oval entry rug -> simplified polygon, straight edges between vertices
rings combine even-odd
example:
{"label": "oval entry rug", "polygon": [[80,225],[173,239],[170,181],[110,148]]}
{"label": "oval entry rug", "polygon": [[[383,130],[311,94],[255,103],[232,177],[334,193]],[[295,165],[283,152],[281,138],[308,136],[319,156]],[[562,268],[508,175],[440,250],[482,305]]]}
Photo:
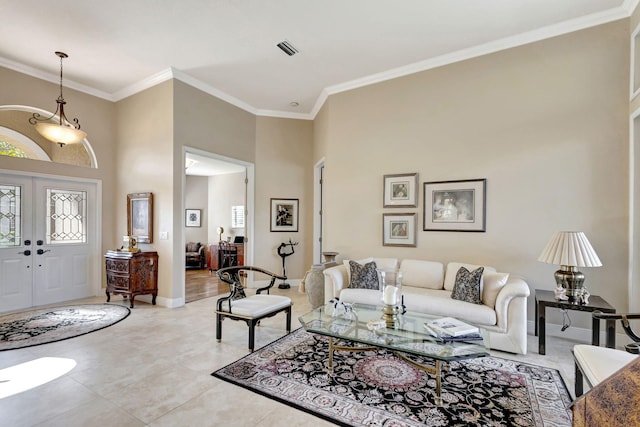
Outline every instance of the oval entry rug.
{"label": "oval entry rug", "polygon": [[44,344],[76,337],[108,327],[126,318],[130,313],[130,309],[124,306],[103,304],[87,304],[45,308],[32,310],[0,316],[0,351],[10,350]]}

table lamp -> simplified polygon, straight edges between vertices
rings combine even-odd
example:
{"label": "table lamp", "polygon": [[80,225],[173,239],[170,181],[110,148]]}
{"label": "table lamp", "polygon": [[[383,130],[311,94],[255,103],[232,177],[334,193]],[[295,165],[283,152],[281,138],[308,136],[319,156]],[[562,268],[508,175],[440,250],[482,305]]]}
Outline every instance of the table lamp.
{"label": "table lamp", "polygon": [[578,271],[576,267],[597,267],[602,266],[601,262],[587,238],[583,232],[561,231],[554,234],[538,259],[539,261],[552,264],[561,265],[560,269],[556,271],[554,275],[557,286],[565,289],[570,302],[579,302],[583,292],[584,273]]}

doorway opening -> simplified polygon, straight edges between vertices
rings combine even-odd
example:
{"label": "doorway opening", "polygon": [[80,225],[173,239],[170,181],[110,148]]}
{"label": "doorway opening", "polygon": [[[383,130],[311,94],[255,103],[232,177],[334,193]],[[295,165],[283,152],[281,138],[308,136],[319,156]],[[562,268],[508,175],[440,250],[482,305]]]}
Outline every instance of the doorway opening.
{"label": "doorway opening", "polygon": [[[239,264],[251,263],[253,222],[251,212],[253,212],[254,164],[196,149],[185,147],[184,151],[183,210],[185,214],[183,233],[183,247],[185,251],[185,304],[194,301],[228,292],[228,286],[218,281],[216,271],[221,267],[218,248],[220,241],[233,245],[238,251],[237,259]],[[194,261],[193,254],[186,253],[198,247],[198,242],[201,258]]]}

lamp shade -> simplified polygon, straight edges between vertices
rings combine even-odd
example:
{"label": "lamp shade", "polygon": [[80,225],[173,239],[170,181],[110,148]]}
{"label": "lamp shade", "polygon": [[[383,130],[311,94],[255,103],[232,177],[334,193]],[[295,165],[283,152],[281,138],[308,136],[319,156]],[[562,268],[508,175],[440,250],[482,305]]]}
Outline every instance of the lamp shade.
{"label": "lamp shade", "polygon": [[561,231],[554,234],[537,260],[542,262],[559,265],[581,267],[598,267],[603,265],[587,238],[583,232]]}
{"label": "lamp shade", "polygon": [[45,122],[35,124],[36,130],[45,138],[51,141],[62,145],[78,143],[82,141],[87,135],[87,133],[79,129],[68,126]]}

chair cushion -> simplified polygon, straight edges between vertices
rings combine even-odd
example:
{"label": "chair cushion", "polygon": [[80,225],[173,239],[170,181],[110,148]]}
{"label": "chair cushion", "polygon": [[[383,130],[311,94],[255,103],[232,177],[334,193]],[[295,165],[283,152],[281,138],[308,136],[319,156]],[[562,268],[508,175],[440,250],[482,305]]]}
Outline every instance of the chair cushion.
{"label": "chair cushion", "polygon": [[[289,297],[274,295],[268,295],[256,294],[249,297],[231,301],[231,313],[252,318],[259,317],[282,309],[291,305],[291,300]],[[223,304],[223,308],[227,307],[226,303]]]}
{"label": "chair cushion", "polygon": [[589,383],[593,386],[598,384],[629,363],[637,358],[638,356],[622,350],[583,344],[573,346],[573,352],[575,360]]}

